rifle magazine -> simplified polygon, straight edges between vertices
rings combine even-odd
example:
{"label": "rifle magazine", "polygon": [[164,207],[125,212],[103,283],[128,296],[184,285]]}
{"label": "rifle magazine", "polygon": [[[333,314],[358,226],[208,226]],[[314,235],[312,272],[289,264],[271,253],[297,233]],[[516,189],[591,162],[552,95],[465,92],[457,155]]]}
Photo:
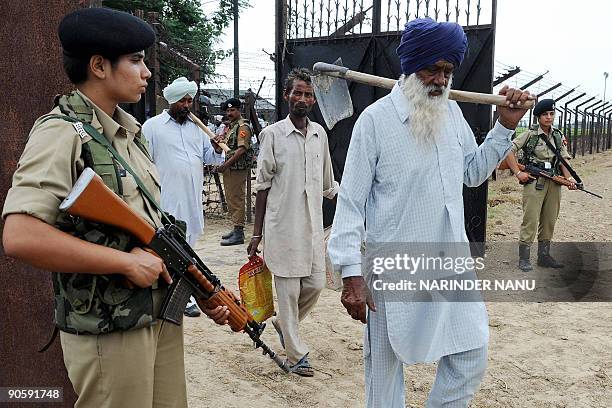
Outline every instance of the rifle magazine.
{"label": "rifle magazine", "polygon": [[160,312],[160,318],[168,321],[177,325],[182,324],[183,313],[188,302],[193,292],[193,288],[186,278],[181,277],[171,286],[163,302]]}

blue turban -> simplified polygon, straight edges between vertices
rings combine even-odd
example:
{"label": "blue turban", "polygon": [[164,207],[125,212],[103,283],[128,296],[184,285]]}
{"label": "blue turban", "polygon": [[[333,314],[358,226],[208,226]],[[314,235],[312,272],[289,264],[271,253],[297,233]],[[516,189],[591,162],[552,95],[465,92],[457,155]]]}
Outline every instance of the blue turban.
{"label": "blue turban", "polygon": [[414,73],[441,60],[447,61],[454,64],[457,69],[463,60],[467,45],[467,38],[461,26],[457,23],[445,22],[437,22],[429,18],[419,18],[406,23],[399,46],[396,51],[400,61],[402,72],[407,75]]}

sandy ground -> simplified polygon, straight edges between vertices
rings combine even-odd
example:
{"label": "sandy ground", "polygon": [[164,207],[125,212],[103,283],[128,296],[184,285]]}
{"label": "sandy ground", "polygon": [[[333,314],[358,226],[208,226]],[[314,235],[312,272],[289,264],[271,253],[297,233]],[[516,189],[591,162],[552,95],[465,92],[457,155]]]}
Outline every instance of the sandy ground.
{"label": "sandy ground", "polygon": [[[472,403],[474,407],[612,407],[612,303],[487,303],[490,319],[489,367],[480,388]],[[186,372],[190,407],[364,407],[364,387],[362,353],[362,325],[350,319],[339,302],[341,293],[325,289],[313,313],[302,323],[301,332],[311,348],[311,362],[317,371],[312,379],[283,374],[272,361],[253,350],[248,336],[243,333],[232,333],[228,327],[220,327],[203,317],[185,319]],[[583,193],[564,190],[560,215],[555,236],[557,241],[612,241],[612,151],[591,157],[579,158],[573,162],[588,188],[607,197],[602,201]],[[491,182],[489,196],[488,241],[517,241],[522,212],[520,187],[514,178],[500,173],[497,181]],[[230,228],[226,220],[208,219],[205,234],[198,243],[197,250],[210,268],[233,290],[237,290],[237,277],[240,266],[246,261],[245,246],[219,247],[219,236]],[[405,367],[407,407],[423,407],[432,383],[436,365],[423,365]],[[262,339],[275,350],[282,352],[276,333],[270,324]],[[500,261],[514,265],[516,258]]]}

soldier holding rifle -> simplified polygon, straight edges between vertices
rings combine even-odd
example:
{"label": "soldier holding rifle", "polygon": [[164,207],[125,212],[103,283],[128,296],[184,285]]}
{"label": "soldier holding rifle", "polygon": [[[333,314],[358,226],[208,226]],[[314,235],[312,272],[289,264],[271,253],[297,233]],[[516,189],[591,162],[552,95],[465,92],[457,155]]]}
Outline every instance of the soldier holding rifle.
{"label": "soldier holding rifle", "polygon": [[559,129],[552,127],[555,116],[555,107],[553,99],[545,99],[538,102],[534,108],[534,114],[538,119],[538,124],[514,139],[512,145],[512,150],[506,160],[508,167],[523,186],[523,218],[520,231],[519,246],[519,268],[526,272],[533,269],[530,260],[530,248],[537,234],[538,240],[538,250],[537,265],[542,267],[559,268],[564,267],[550,255],[550,242],[553,236],[555,224],[559,214],[561,197],[561,186],[550,179],[542,177],[535,178],[526,172],[520,170],[515,155],[518,151],[522,150],[521,163],[525,165],[530,164],[555,176],[561,175],[570,181],[568,189],[573,190],[577,189],[576,183],[569,170],[559,159],[558,155],[567,160],[571,158],[568,152],[566,139]]}
{"label": "soldier holding rifle", "polygon": [[[144,63],[144,50],[155,42],[154,32],[145,22],[127,13],[101,8],[79,9],[66,16],[59,25],[59,36],[63,50],[65,72],[77,90],[58,98],[56,108],[36,121],[31,131],[5,202],[2,215],[5,219],[3,246],[7,255],[42,269],[53,271],[56,326],[59,330],[65,365],[78,398],[76,407],[187,407],[184,366],[182,326],[164,323],[155,319],[172,279],[161,259],[141,249],[127,233],[60,213],[58,208],[85,167],[91,167],[130,208],[152,226],[161,226],[161,216],[152,202],[160,199],[159,176],[150,158],[138,122],[117,105],[122,102],[136,103],[145,91],[150,72]],[[207,311],[219,323],[225,323],[229,312],[223,306]],[[128,166],[121,165],[106,146],[111,145]],[[95,138],[82,127],[93,130],[100,138]],[[139,178],[133,177],[130,168]]]}

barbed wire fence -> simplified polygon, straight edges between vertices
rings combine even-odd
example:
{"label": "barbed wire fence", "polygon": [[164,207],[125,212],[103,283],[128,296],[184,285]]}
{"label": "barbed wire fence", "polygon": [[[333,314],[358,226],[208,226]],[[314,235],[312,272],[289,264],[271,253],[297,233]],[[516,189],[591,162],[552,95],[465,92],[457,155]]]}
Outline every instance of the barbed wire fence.
{"label": "barbed wire fence", "polygon": [[[267,100],[269,104],[273,105],[276,86],[274,64],[269,55],[264,49],[256,51],[240,51],[240,58],[241,64],[249,69],[240,74],[240,90],[252,89],[254,93],[259,90],[259,97]],[[203,199],[205,216],[212,218],[225,218],[227,213],[227,205],[225,199],[223,187],[219,175],[214,173],[211,167],[206,167],[204,171],[204,178]],[[234,89],[233,72],[233,59],[227,58],[217,64],[216,72],[206,85],[206,89],[214,89],[222,93]],[[263,109],[263,101],[256,99],[255,104],[255,110]],[[251,170],[251,179],[253,182],[255,175],[255,169]],[[254,191],[251,200],[254,204]]]}
{"label": "barbed wire fence", "polygon": [[[548,76],[548,71],[540,73],[531,72],[516,66],[510,65],[500,61],[495,61],[495,78],[494,82],[495,90],[499,89],[503,84],[508,84],[518,88],[525,89],[538,96],[538,99],[550,98],[555,100],[556,117],[554,126],[558,127],[565,135],[568,142],[568,150],[573,157],[602,152],[608,150],[612,147],[612,105],[609,101],[605,101],[599,94],[591,95],[581,90],[580,84],[565,84]],[[521,122],[522,127],[527,128],[535,123],[531,110]]]}

